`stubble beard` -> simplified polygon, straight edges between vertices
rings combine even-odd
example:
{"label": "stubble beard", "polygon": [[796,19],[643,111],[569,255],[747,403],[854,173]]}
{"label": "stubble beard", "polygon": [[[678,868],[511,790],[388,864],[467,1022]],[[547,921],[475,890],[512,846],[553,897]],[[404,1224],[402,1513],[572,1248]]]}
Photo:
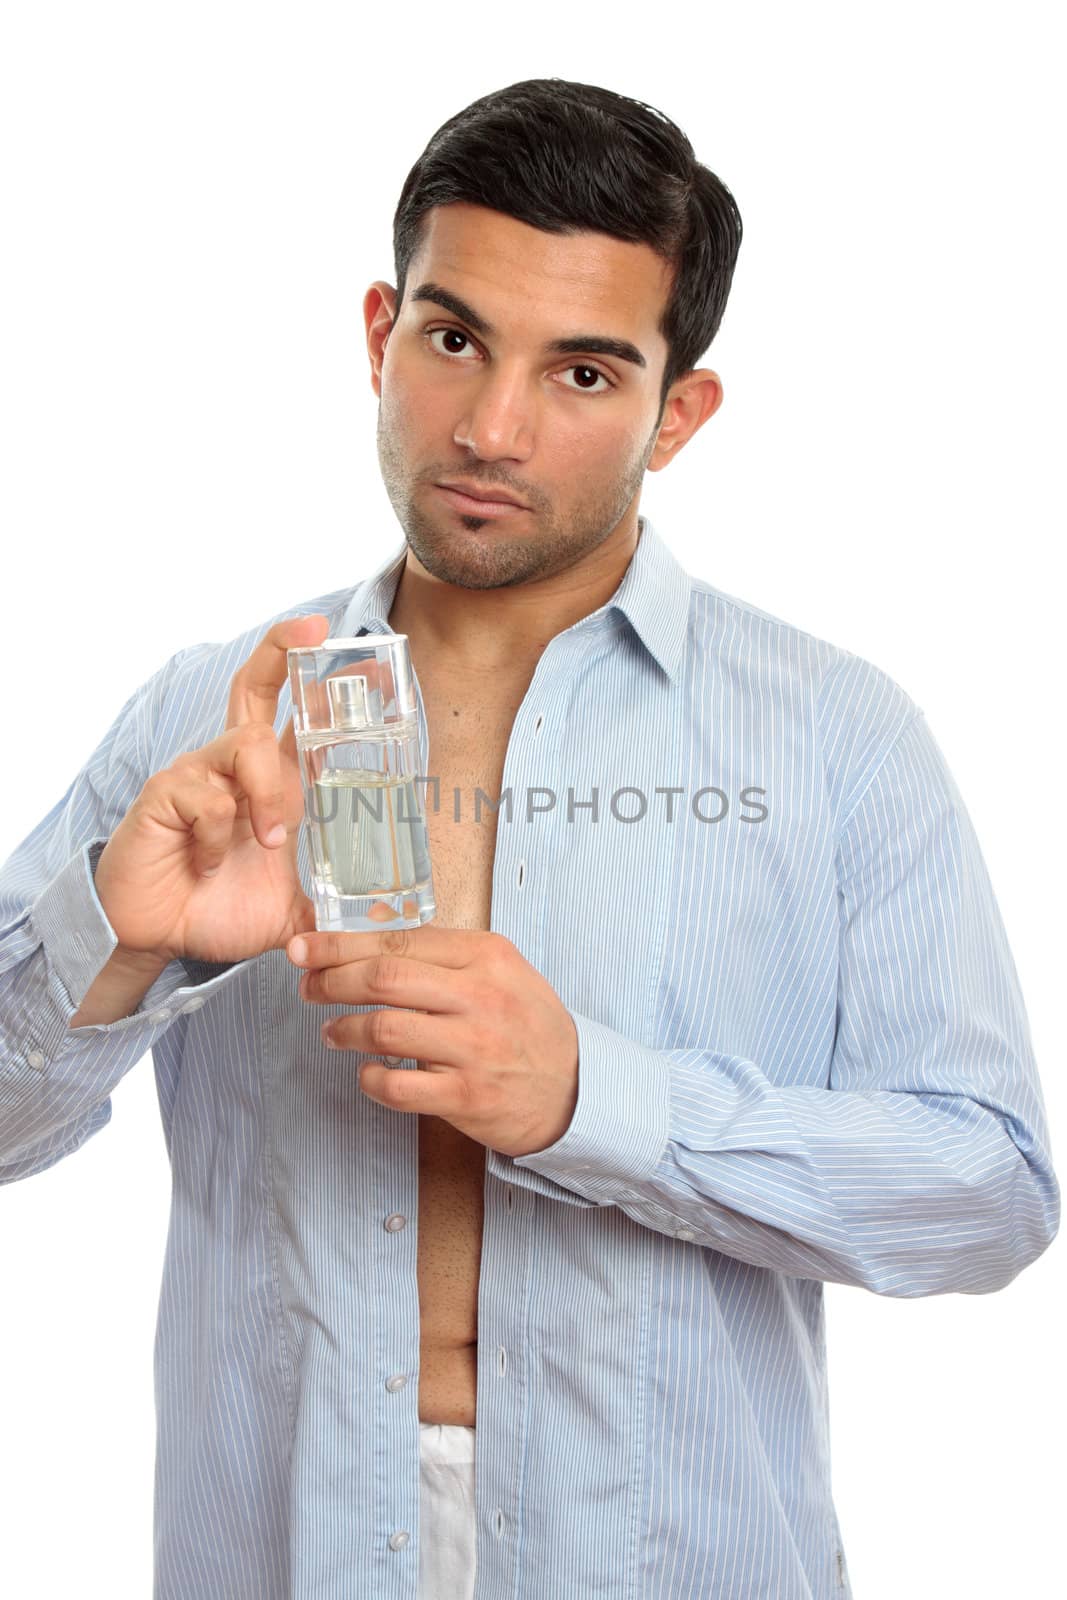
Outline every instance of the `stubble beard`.
{"label": "stubble beard", "polygon": [[530,511],[525,519],[538,518],[536,537],[510,531],[511,517],[493,519],[451,512],[442,502],[438,517],[426,514],[416,502],[410,473],[392,431],[387,426],[379,399],[377,430],[377,446],[381,474],[391,505],[403,529],[407,543],[425,570],[440,581],[470,589],[490,589],[517,585],[553,575],[573,566],[610,536],[639,492],[658,434],[658,421],[639,458],[613,486],[577,503],[563,528],[556,519]]}

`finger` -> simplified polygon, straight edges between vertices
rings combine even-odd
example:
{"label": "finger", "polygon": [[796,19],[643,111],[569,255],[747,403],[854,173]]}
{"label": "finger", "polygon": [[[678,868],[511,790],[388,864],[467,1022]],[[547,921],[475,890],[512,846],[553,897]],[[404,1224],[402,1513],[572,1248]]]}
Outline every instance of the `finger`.
{"label": "finger", "polygon": [[269,848],[283,844],[287,836],[280,750],[272,728],[268,723],[256,723],[229,730],[196,754],[210,772],[224,779],[237,799],[247,799],[249,819],[259,842]]}
{"label": "finger", "polygon": [[197,876],[209,876],[217,872],[230,845],[236,810],[236,799],[206,780],[190,776],[172,784],[167,790],[167,798],[184,827],[191,830],[194,843],[192,867]]}
{"label": "finger", "polygon": [[232,678],[227,710],[226,729],[252,722],[264,721],[272,726],[277,712],[279,693],[288,676],[287,648],[319,644],[328,636],[329,620],[323,613],[287,619],[273,625]]}
{"label": "finger", "polygon": [[378,1005],[441,1014],[460,1014],[473,1009],[473,993],[457,971],[415,960],[380,955],[330,966],[309,969],[300,980],[299,992],[309,1003]]}
{"label": "finger", "polygon": [[301,935],[302,949],[291,942],[288,948],[289,957],[296,965],[316,968],[369,959],[381,955],[421,961],[444,968],[459,969],[475,965],[485,968],[492,962],[507,960],[511,942],[492,931],[448,928],[431,921],[412,928],[357,932],[337,932],[319,931]]}
{"label": "finger", "polygon": [[[387,1056],[432,1061],[439,1070],[455,1069],[469,1063],[478,1053],[470,1028],[457,1018],[448,1019],[417,1012],[385,1009],[359,1013],[350,1013],[329,1019],[322,1024],[320,1033],[323,1043],[334,1049],[363,1052],[384,1060]],[[480,1055],[486,1055],[484,1044]]]}
{"label": "finger", "polygon": [[420,1063],[420,1069],[390,1069],[375,1058],[360,1066],[358,1073],[359,1086],[368,1097],[394,1110],[436,1116],[451,1120],[469,1113],[470,1107],[460,1074],[432,1070],[438,1064],[431,1062]]}

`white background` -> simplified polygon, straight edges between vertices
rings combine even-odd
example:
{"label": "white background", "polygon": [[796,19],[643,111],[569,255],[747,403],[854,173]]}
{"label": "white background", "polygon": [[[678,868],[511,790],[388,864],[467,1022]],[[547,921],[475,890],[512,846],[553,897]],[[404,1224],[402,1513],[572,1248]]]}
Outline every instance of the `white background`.
{"label": "white background", "polygon": [[[280,609],[364,576],[402,535],[379,480],[361,301],[371,281],[394,281],[390,223],[403,178],[440,122],[481,94],[527,76],[600,82],[670,114],[737,197],[746,230],[723,329],[703,361],[723,377],[724,405],[665,472],[647,475],[643,506],[690,572],[882,666],[923,706],[972,814],[1005,922],[1029,1011],[1057,1152],[1063,1119],[1061,759],[1064,313],[1062,58],[1051,5],[921,4],[616,8],[464,6],[460,12],[239,3],[35,4],[7,7],[0,25],[0,528],[4,534],[5,780],[0,793],[0,862],[64,791],[129,693],[180,646],[230,637]],[[114,1600],[150,1594],[154,1441],[152,1342],[169,1200],[168,1170],[148,1056],[118,1086],[111,1126],[55,1168],[0,1191],[0,1533],[7,1594],[33,1600],[107,1588]],[[1046,1594],[1061,1569],[1063,1253],[1059,1242],[1001,1293],[899,1301],[827,1286],[835,1496],[856,1600]]]}

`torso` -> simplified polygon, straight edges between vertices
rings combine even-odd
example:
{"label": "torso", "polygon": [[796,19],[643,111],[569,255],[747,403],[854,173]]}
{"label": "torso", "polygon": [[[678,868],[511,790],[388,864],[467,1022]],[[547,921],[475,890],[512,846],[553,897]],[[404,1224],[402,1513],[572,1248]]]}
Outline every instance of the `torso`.
{"label": "torso", "polygon": [[[428,731],[430,775],[439,778],[439,810],[433,811],[434,786],[427,784],[427,818],[438,925],[448,928],[489,930],[497,816],[484,802],[479,823],[474,822],[473,794],[479,786],[494,803],[498,800],[510,730],[533,671],[494,682],[487,693],[484,676],[459,679],[412,642],[412,657],[422,693]],[[419,1413],[420,1421],[476,1426],[477,1316],[483,1216],[485,1148],[440,1118],[419,1115],[418,1287],[421,1319]],[[459,789],[460,822],[454,820],[454,787]]]}

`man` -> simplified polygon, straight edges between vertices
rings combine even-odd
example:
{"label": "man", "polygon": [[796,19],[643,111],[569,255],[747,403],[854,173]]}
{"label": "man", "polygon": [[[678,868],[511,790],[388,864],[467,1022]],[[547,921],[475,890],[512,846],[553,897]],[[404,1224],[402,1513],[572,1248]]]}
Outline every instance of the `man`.
{"label": "man", "polygon": [[[535,79],[485,97],[443,125],[406,180],[393,226],[398,284],[374,283],[364,303],[381,468],[405,541],[373,575],[218,645],[184,649],[129,699],[81,776],[9,861],[0,880],[4,1030],[0,1178],[43,1171],[107,1123],[113,1086],[151,1046],[175,1184],[158,1334],[157,1595],[238,1600],[467,1596],[820,1597],[851,1593],[830,1487],[822,1282],[896,1296],[998,1290],[1046,1248],[1059,1226],[1059,1196],[1023,1000],[973,827],[920,708],[878,668],[685,574],[638,507],[644,473],[663,469],[721,404],[718,375],[695,365],[718,329],[742,233],[733,198],[661,114],[594,86]],[[315,933],[285,666],[288,646],[390,630],[409,636],[425,727],[436,919],[408,934]]]}

